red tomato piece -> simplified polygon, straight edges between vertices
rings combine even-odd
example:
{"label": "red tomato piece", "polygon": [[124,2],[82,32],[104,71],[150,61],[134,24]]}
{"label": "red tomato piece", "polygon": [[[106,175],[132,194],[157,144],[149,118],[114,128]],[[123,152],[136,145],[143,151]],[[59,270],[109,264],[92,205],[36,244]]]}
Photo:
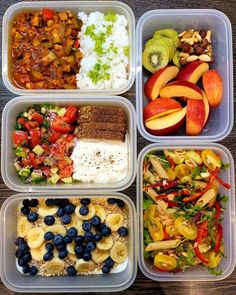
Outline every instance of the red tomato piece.
{"label": "red tomato piece", "polygon": [[34,121],[27,121],[25,124],[25,128],[29,131],[39,126],[38,122]]}
{"label": "red tomato piece", "polygon": [[28,143],[28,133],[24,131],[20,131],[16,130],[13,133],[13,144],[14,146],[25,145]]}
{"label": "red tomato piece", "polygon": [[17,119],[17,123],[23,125],[21,126],[25,127],[26,120],[23,118],[21,117]]}
{"label": "red tomato piece", "polygon": [[59,169],[63,169],[64,167],[68,165],[67,161],[63,160],[60,160],[58,163],[58,165]]}
{"label": "red tomato piece", "polygon": [[48,177],[49,173],[50,175],[51,169],[51,168],[47,166],[45,166],[41,167],[42,170],[44,175],[47,177]]}
{"label": "red tomato piece", "polygon": [[62,121],[62,119],[58,118],[56,118],[52,123],[51,128],[55,131],[63,134],[67,133],[71,130],[69,124],[66,122]]}
{"label": "red tomato piece", "polygon": [[37,127],[37,128],[30,130],[30,143],[31,147],[35,147],[36,145],[40,144],[41,140],[41,135],[40,128]]}
{"label": "red tomato piece", "polygon": [[31,164],[34,168],[38,168],[38,166],[44,162],[45,158],[44,156],[37,156],[33,153],[30,153],[29,156],[30,162],[31,160]]}
{"label": "red tomato piece", "polygon": [[50,143],[54,143],[61,137],[61,133],[53,131],[52,134],[51,132],[48,138],[48,141],[52,142]]}
{"label": "red tomato piece", "polygon": [[48,144],[44,143],[42,144],[41,145],[41,146],[44,150],[44,155],[49,155],[50,153],[50,145]]}
{"label": "red tomato piece", "polygon": [[54,18],[55,14],[56,13],[52,10],[47,8],[43,8],[45,9],[42,9],[43,19],[46,21]]}
{"label": "red tomato piece", "polygon": [[73,105],[69,105],[67,108],[67,110],[65,114],[62,119],[64,121],[65,119],[65,122],[70,123],[68,124],[74,123],[77,117],[77,108],[74,106]]}
{"label": "red tomato piece", "polygon": [[70,177],[72,175],[73,171],[73,164],[68,164],[70,165],[67,165],[61,169],[59,171],[59,175],[61,178]]}
{"label": "red tomato piece", "polygon": [[74,138],[75,136],[71,134],[68,134],[66,137],[66,141],[69,142],[71,142]]}
{"label": "red tomato piece", "polygon": [[24,167],[31,166],[31,159],[30,161],[29,157],[25,157],[27,158],[22,158],[21,163],[20,161],[20,165]]}
{"label": "red tomato piece", "polygon": [[39,114],[38,112],[34,112],[31,116],[31,118],[35,121],[39,123],[37,124],[42,124],[44,119],[43,115]]}

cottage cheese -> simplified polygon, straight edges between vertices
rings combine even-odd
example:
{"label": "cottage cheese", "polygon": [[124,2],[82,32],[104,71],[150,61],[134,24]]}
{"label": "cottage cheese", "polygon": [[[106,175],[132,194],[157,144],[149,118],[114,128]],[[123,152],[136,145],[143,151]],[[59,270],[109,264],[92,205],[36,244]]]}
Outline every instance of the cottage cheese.
{"label": "cottage cheese", "polygon": [[82,20],[83,24],[80,34],[79,32],[80,45],[80,49],[83,54],[83,57],[80,64],[80,70],[76,77],[78,89],[104,89],[121,88],[126,84],[128,79],[129,47],[129,40],[127,28],[128,23],[126,18],[124,16],[113,13],[104,14],[99,12],[93,12],[88,15],[81,11],[77,16]]}
{"label": "cottage cheese", "polygon": [[116,182],[122,180],[127,175],[128,163],[128,155],[127,140],[124,142],[109,141],[103,140],[84,139],[82,140],[77,140],[71,157],[73,161],[74,167],[73,179],[80,181],[84,183],[101,183]]}

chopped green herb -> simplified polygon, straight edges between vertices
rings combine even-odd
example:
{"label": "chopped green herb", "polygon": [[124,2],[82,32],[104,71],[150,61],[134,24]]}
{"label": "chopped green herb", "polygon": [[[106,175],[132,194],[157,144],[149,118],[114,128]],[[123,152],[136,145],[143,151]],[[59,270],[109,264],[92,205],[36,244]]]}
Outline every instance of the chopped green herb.
{"label": "chopped green herb", "polygon": [[222,274],[222,270],[218,267],[214,268],[208,268],[208,271],[212,274],[217,275],[221,275]]}
{"label": "chopped green herb", "polygon": [[47,129],[50,127],[50,121],[48,119],[44,119],[44,120],[42,124],[42,128],[43,127]]}
{"label": "chopped green herb", "polygon": [[106,36],[110,36],[112,33],[113,25],[108,25],[106,28]]}
{"label": "chopped green herb", "polygon": [[129,56],[130,48],[130,46],[124,46],[123,49],[125,55],[128,56]]}
{"label": "chopped green herb", "polygon": [[104,20],[107,21],[109,21],[115,23],[117,19],[117,15],[114,11],[110,10],[107,15],[104,16]]}
{"label": "chopped green herb", "polygon": [[110,79],[110,74],[107,72],[106,72],[110,67],[108,65],[99,63],[96,63],[92,71],[90,71],[88,76],[90,77],[93,83],[97,84],[99,81],[108,80]]}
{"label": "chopped green herb", "polygon": [[41,105],[37,104],[34,104],[33,107],[35,111],[40,112],[41,110]]}
{"label": "chopped green herb", "polygon": [[195,166],[197,167],[193,167],[195,168],[193,169],[191,175],[193,180],[194,178],[195,180],[196,176],[198,176],[200,174],[200,170],[198,166]]}
{"label": "chopped green herb", "polygon": [[145,198],[143,202],[143,208],[144,210],[148,209],[148,208],[152,203],[153,205],[153,201],[149,198]]}
{"label": "chopped green herb", "polygon": [[92,38],[93,38],[95,34],[94,33],[95,28],[96,28],[94,24],[93,24],[89,26],[87,26],[87,27],[84,34],[90,36]]}
{"label": "chopped green herb", "polygon": [[222,163],[221,166],[221,170],[225,171],[227,169],[230,167],[230,163]]}
{"label": "chopped green herb", "polygon": [[21,124],[17,123],[14,127],[15,130],[24,130],[23,126]]}
{"label": "chopped green herb", "polygon": [[144,246],[146,246],[152,242],[152,240],[149,233],[147,229],[144,229]]}

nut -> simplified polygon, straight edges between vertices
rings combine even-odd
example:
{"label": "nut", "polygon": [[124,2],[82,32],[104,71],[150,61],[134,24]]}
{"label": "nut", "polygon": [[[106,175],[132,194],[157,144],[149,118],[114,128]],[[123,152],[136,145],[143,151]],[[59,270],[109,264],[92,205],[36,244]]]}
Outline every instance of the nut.
{"label": "nut", "polygon": [[184,38],[192,38],[193,34],[193,30],[190,30],[186,32],[181,36]]}
{"label": "nut", "polygon": [[196,55],[192,55],[190,56],[185,60],[188,62],[192,62],[199,59],[200,58]]}
{"label": "nut", "polygon": [[203,54],[199,56],[199,60],[207,62],[211,61],[211,59],[207,54]]}
{"label": "nut", "polygon": [[201,46],[198,46],[195,50],[196,54],[199,55],[203,54],[205,49],[204,47],[200,45]]}
{"label": "nut", "polygon": [[210,30],[208,31],[207,32],[205,39],[207,39],[208,43],[211,43],[211,31]]}
{"label": "nut", "polygon": [[189,52],[190,50],[190,45],[186,42],[182,44],[181,47],[182,51],[185,53]]}
{"label": "nut", "polygon": [[207,46],[209,42],[208,41],[205,37],[202,41],[202,45],[205,46]]}
{"label": "nut", "polygon": [[200,34],[196,34],[196,37],[200,43],[202,40],[202,36],[201,38]]}
{"label": "nut", "polygon": [[186,32],[187,31],[185,31],[181,32],[178,36],[178,37],[182,37]]}
{"label": "nut", "polygon": [[184,58],[188,58],[189,56],[189,54],[187,53],[180,52],[179,56]]}
{"label": "nut", "polygon": [[201,37],[201,38],[205,38],[206,34],[207,34],[206,30],[200,30],[199,33]]}
{"label": "nut", "polygon": [[182,67],[183,66],[186,65],[187,61],[186,62],[186,58],[180,58],[179,63]]}

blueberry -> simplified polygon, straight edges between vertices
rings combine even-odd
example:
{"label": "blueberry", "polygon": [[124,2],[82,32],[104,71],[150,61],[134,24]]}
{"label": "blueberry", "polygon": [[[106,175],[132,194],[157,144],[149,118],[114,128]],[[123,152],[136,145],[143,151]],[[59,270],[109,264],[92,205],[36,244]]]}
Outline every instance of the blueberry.
{"label": "blueberry", "polygon": [[54,236],[55,235],[51,232],[46,232],[44,235],[44,239],[48,241],[51,240],[53,240]]}
{"label": "blueberry", "polygon": [[87,206],[83,206],[79,209],[79,213],[84,216],[88,214],[89,210]]}
{"label": "blueberry", "polygon": [[97,242],[101,240],[102,239],[102,235],[100,233],[96,233],[94,236],[94,240]]}
{"label": "blueberry", "polygon": [[30,253],[29,252],[25,254],[20,258],[27,263],[28,262],[32,259],[32,257]]}
{"label": "blueberry", "polygon": [[38,269],[34,266],[31,266],[29,271],[29,275],[34,276],[38,273]]}
{"label": "blueberry", "polygon": [[63,224],[67,224],[71,223],[71,216],[67,214],[66,214],[62,216],[61,219],[61,220]]}
{"label": "blueberry", "polygon": [[23,266],[22,271],[24,274],[25,274],[29,273],[30,269],[30,266],[27,264]]}
{"label": "blueberry", "polygon": [[61,251],[60,251],[58,255],[59,258],[63,260],[64,259],[67,257],[68,253],[69,252],[65,249]]}
{"label": "blueberry", "polygon": [[16,258],[18,258],[22,257],[22,255],[19,250],[16,250],[15,255]]}
{"label": "blueberry", "polygon": [[53,241],[56,246],[59,245],[63,244],[64,240],[62,236],[63,235],[58,234],[57,233],[54,237]]}
{"label": "blueberry", "polygon": [[29,249],[28,245],[26,243],[24,244],[19,244],[18,249],[20,255],[22,256],[27,253],[28,253]]}
{"label": "blueberry", "polygon": [[51,243],[46,243],[45,245],[45,249],[48,251],[53,251],[54,247],[55,246]]}
{"label": "blueberry", "polygon": [[92,251],[95,250],[96,246],[96,243],[92,241],[89,241],[86,247],[86,248],[88,251]]}
{"label": "blueberry", "polygon": [[21,258],[19,258],[18,261],[18,265],[22,267],[23,266],[28,262],[25,261]]}
{"label": "blueberry", "polygon": [[94,226],[98,226],[101,222],[101,220],[99,216],[95,215],[94,215],[91,220],[92,225]]}
{"label": "blueberry", "polygon": [[104,265],[102,268],[102,272],[105,274],[109,273],[110,272],[110,268],[109,268]]}
{"label": "blueberry", "polygon": [[54,199],[54,205],[61,207],[63,207],[63,199]]}
{"label": "blueberry", "polygon": [[75,237],[74,238],[74,242],[78,245],[82,245],[84,241],[84,237],[80,235]]}
{"label": "blueberry", "polygon": [[84,199],[80,199],[82,200],[80,201],[82,205],[89,205],[91,201],[90,200],[89,198],[82,198]]}
{"label": "blueberry", "polygon": [[15,245],[16,245],[19,246],[17,245],[24,243],[22,244],[26,243],[24,239],[21,237],[17,237],[16,242],[15,240]]}
{"label": "blueberry", "polygon": [[21,213],[25,215],[28,215],[30,212],[30,208],[28,207],[22,207],[21,209]]}
{"label": "blueberry", "polygon": [[65,213],[65,212],[64,208],[60,207],[59,207],[56,213],[56,214],[58,217],[62,217]]}
{"label": "blueberry", "polygon": [[63,198],[62,201],[62,206],[64,207],[68,205],[69,203],[70,205],[70,203],[69,199],[65,198]]}
{"label": "blueberry", "polygon": [[66,249],[66,245],[64,242],[63,244],[57,245],[56,244],[56,249],[59,251],[61,251],[65,249]]}
{"label": "blueberry", "polygon": [[34,199],[30,200],[29,206],[32,207],[37,207],[38,204],[38,200],[37,199]]}
{"label": "blueberry", "polygon": [[101,231],[105,226],[106,228],[106,224],[103,223],[99,224],[96,228],[97,230],[101,232]]}
{"label": "blueberry", "polygon": [[105,226],[101,229],[101,234],[106,237],[108,237],[111,233],[111,229],[109,227]]}
{"label": "blueberry", "polygon": [[47,225],[51,225],[54,224],[55,220],[55,217],[50,215],[48,217],[47,215],[44,219],[44,223]]}
{"label": "blueberry", "polygon": [[119,208],[124,208],[125,206],[125,202],[123,200],[117,199],[116,202]]}
{"label": "blueberry", "polygon": [[114,266],[114,262],[112,258],[110,257],[108,257],[105,261],[105,266],[110,269],[111,268]]}
{"label": "blueberry", "polygon": [[84,235],[84,241],[87,241],[85,242],[93,240],[94,236],[92,232],[86,232]]}
{"label": "blueberry", "polygon": [[92,257],[90,252],[87,251],[83,253],[82,257],[85,261],[89,261],[91,258]]}
{"label": "blueberry", "polygon": [[64,242],[67,244],[72,242],[73,240],[73,238],[71,236],[67,235],[64,237]]}
{"label": "blueberry", "polygon": [[87,232],[91,230],[92,226],[90,222],[87,220],[84,221],[82,226],[83,230]]}
{"label": "blueberry", "polygon": [[128,234],[128,229],[125,227],[123,226],[118,229],[118,234],[122,237],[129,235]]}
{"label": "blueberry", "polygon": [[107,201],[110,205],[111,203],[111,205],[116,203],[116,199],[114,198],[108,198]]}
{"label": "blueberry", "polygon": [[70,276],[75,276],[76,275],[76,271],[74,267],[75,266],[68,266],[67,269],[67,274]]}
{"label": "blueberry", "polygon": [[75,227],[71,227],[68,231],[68,236],[69,236],[73,238],[76,236],[77,236],[77,229]]}
{"label": "blueberry", "polygon": [[79,245],[74,248],[76,249],[74,249],[76,254],[79,255],[83,253],[84,249],[84,247],[80,245]]}
{"label": "blueberry", "polygon": [[74,213],[75,209],[75,206],[73,204],[69,204],[65,206],[64,209],[66,213],[70,214]]}
{"label": "blueberry", "polygon": [[43,260],[46,261],[48,261],[52,259],[53,257],[53,252],[51,251],[47,251],[49,252],[45,253],[44,257],[43,255]]}
{"label": "blueberry", "polygon": [[30,212],[27,216],[27,220],[30,222],[33,222],[37,220],[38,218],[38,213],[34,212]]}
{"label": "blueberry", "polygon": [[24,199],[22,203],[24,207],[29,207],[30,205],[30,200],[28,199]]}
{"label": "blueberry", "polygon": [[54,200],[49,198],[49,199],[46,200],[45,203],[47,206],[53,206],[54,204]]}

